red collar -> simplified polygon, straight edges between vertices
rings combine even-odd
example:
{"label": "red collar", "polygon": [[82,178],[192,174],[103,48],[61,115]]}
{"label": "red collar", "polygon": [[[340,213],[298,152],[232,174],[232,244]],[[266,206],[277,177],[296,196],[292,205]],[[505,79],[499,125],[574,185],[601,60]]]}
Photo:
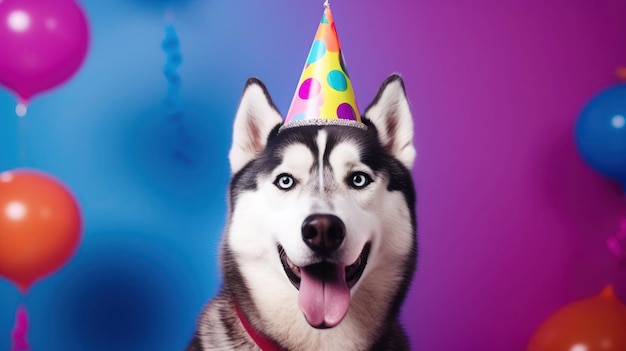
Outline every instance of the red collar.
{"label": "red collar", "polygon": [[279,346],[272,340],[257,331],[250,323],[246,318],[243,313],[240,309],[235,301],[233,300],[234,306],[239,319],[247,332],[257,345],[262,351],[283,351],[283,349]]}

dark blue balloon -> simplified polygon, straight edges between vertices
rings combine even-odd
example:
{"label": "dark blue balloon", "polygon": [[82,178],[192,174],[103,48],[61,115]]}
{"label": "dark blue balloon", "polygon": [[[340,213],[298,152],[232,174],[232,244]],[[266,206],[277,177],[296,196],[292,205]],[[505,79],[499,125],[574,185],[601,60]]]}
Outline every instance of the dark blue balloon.
{"label": "dark blue balloon", "polygon": [[626,84],[618,84],[601,92],[590,101],[579,116],[575,130],[575,136],[578,149],[585,160],[590,166],[606,176],[619,181],[626,191]]}

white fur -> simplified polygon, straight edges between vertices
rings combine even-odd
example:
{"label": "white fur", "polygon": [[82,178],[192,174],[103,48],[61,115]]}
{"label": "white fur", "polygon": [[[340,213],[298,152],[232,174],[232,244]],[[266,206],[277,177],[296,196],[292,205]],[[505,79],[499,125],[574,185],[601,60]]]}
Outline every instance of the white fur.
{"label": "white fur", "polygon": [[267,137],[271,130],[277,125],[282,123],[282,118],[278,112],[273,106],[262,86],[255,81],[247,85],[240,102],[235,118],[233,129],[233,141],[229,156],[231,167],[231,173],[236,173],[250,161],[261,153],[265,148],[267,141]]}
{"label": "white fur", "polygon": [[317,139],[318,153],[318,173],[319,193],[324,192],[324,173],[323,169],[324,169],[323,159],[325,151],[327,139],[327,132],[323,130],[318,133]]}

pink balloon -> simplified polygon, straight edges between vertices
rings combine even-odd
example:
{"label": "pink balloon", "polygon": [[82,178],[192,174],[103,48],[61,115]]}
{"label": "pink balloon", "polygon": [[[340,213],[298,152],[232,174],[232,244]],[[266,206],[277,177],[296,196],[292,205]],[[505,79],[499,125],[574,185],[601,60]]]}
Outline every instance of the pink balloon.
{"label": "pink balloon", "polygon": [[74,0],[0,0],[0,83],[17,95],[21,103],[26,104],[33,96],[62,84],[76,72],[84,60],[89,44],[89,29],[85,14]]}

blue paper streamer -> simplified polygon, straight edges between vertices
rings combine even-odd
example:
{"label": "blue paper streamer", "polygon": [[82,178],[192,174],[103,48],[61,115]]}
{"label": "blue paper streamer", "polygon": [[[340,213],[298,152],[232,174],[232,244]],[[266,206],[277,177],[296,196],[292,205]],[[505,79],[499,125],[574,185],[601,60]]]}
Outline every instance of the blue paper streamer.
{"label": "blue paper streamer", "polygon": [[167,112],[167,116],[170,122],[173,123],[178,139],[178,144],[173,155],[175,159],[186,165],[190,165],[192,161],[185,151],[189,143],[189,135],[184,124],[184,117],[179,96],[179,92],[181,85],[181,78],[178,69],[182,63],[182,55],[180,51],[180,43],[175,28],[173,24],[168,24],[165,29],[165,36],[161,46],[167,56],[167,60],[164,68],[163,73],[167,81],[168,88],[165,103]]}

